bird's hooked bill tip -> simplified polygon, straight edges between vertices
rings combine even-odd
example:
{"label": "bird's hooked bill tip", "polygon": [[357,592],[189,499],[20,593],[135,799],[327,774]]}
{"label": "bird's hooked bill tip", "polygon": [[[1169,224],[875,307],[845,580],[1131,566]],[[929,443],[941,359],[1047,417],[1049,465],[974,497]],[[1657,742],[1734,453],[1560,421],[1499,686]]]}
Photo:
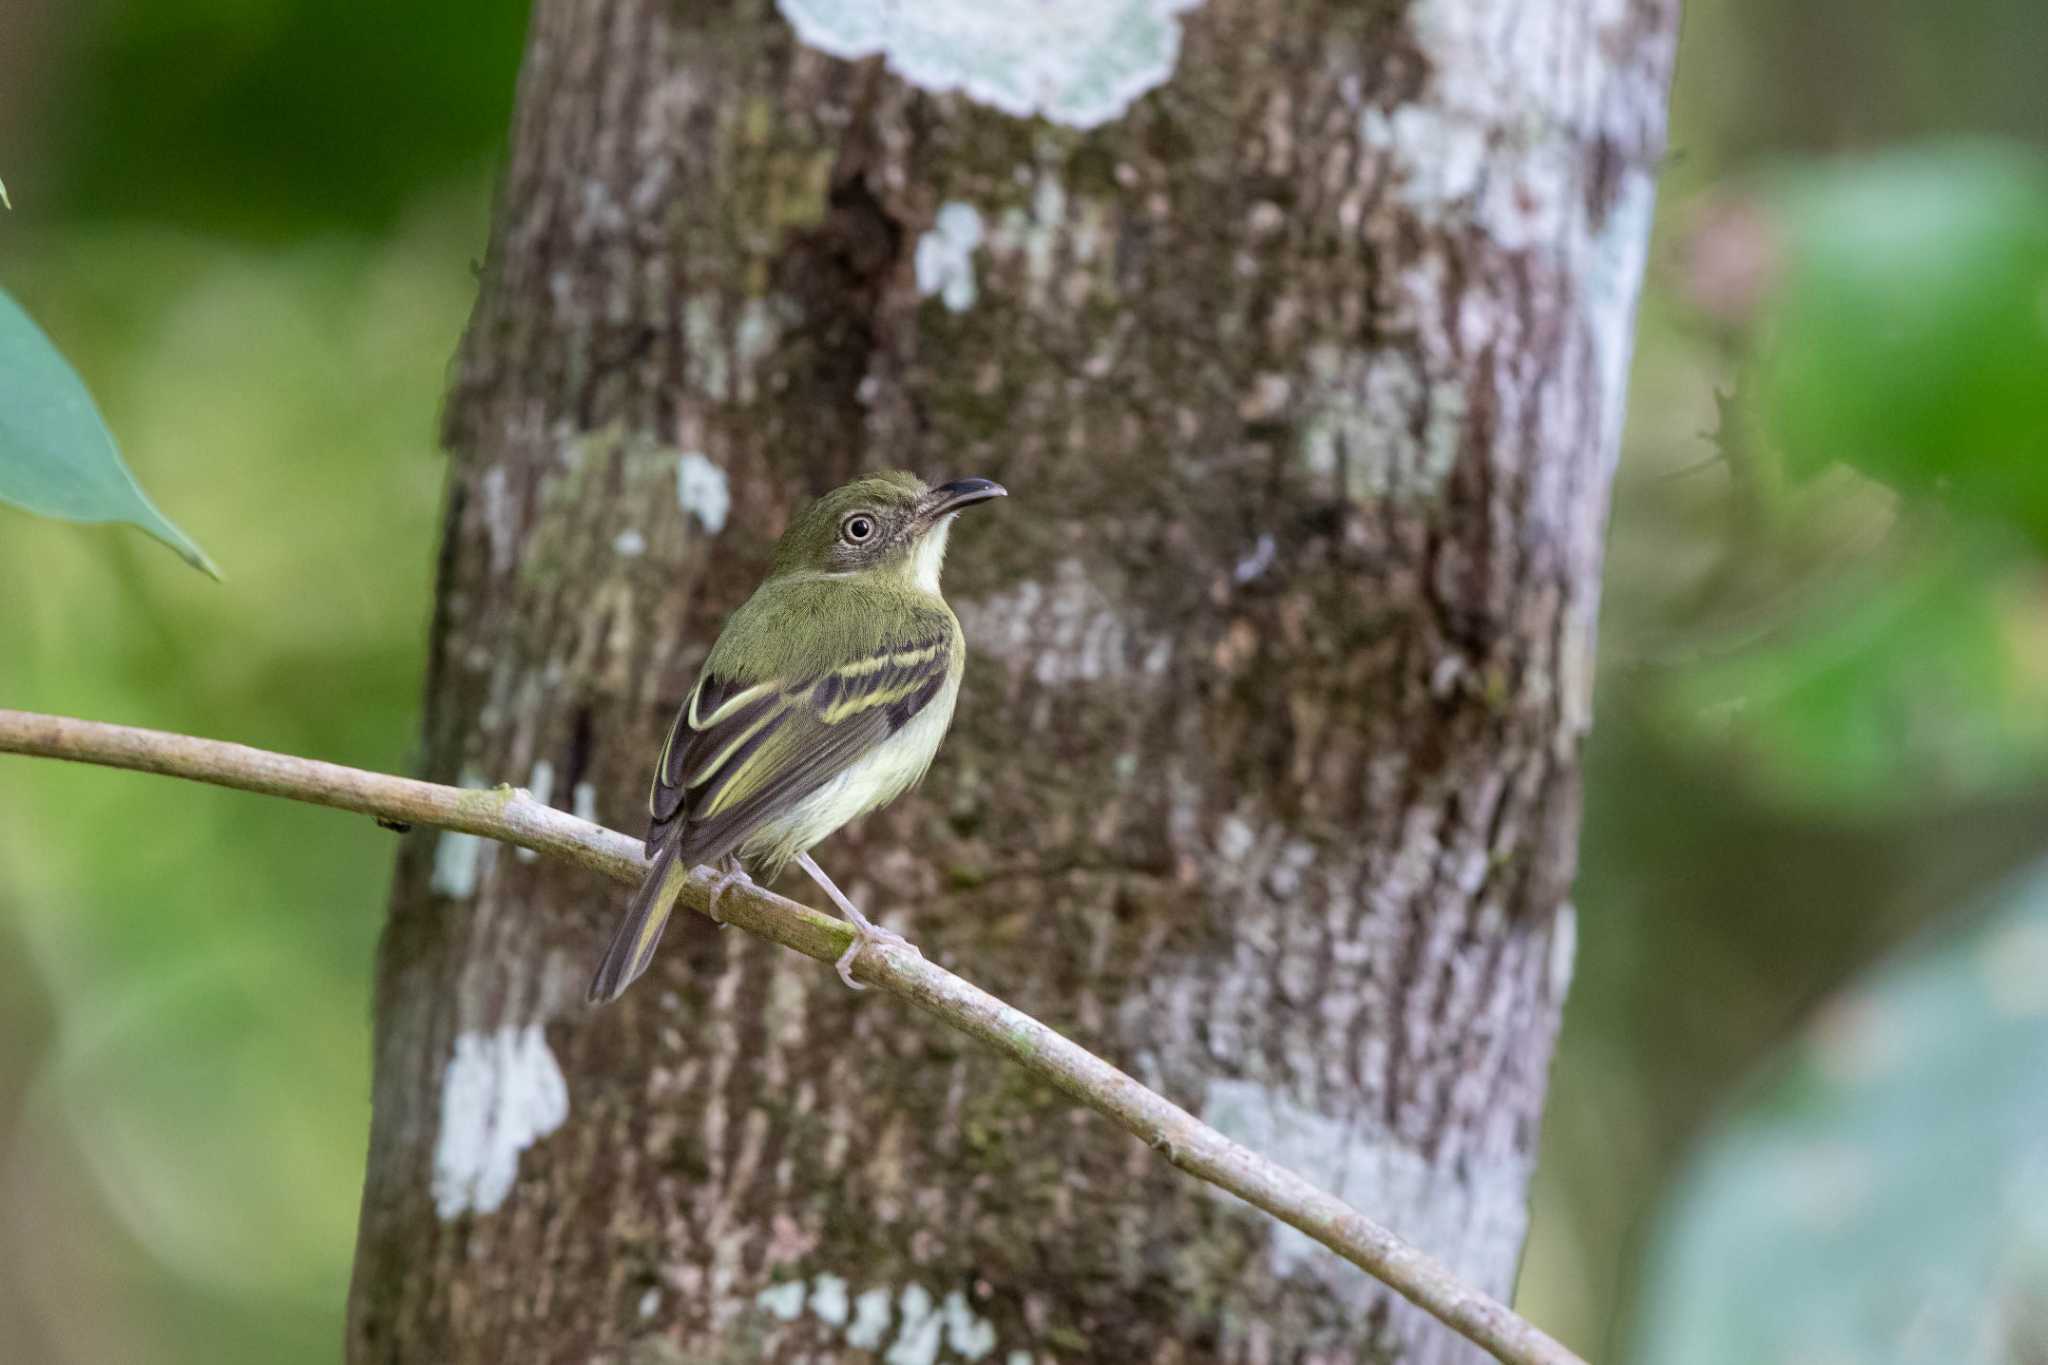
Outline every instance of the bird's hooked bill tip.
{"label": "bird's hooked bill tip", "polygon": [[985,478],[970,478],[953,481],[933,488],[927,496],[927,515],[934,517],[957,511],[966,506],[996,498],[1007,496],[1007,491],[1003,486]]}

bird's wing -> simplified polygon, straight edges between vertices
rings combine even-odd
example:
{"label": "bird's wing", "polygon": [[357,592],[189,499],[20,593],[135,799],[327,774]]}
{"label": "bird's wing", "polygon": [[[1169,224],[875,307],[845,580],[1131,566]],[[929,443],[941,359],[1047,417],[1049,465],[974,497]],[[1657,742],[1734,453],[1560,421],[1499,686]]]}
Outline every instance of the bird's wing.
{"label": "bird's wing", "polygon": [[650,791],[649,854],[674,838],[685,867],[710,861],[739,847],[754,831],[812,793],[910,721],[943,690],[951,663],[952,633],[922,616],[915,627],[846,662],[811,674],[741,682],[707,668],[676,719],[657,766]]}

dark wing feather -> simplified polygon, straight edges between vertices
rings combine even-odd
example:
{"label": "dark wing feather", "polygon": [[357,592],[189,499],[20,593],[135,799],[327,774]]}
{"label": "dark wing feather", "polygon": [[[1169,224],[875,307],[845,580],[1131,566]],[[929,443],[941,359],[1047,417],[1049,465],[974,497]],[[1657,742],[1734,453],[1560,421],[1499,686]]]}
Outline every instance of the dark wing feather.
{"label": "dark wing feather", "polygon": [[[711,774],[707,771],[735,741],[750,748],[762,742],[787,700],[775,682],[746,687],[707,672],[680,709],[657,764],[649,795],[651,823],[646,848],[651,857],[683,814],[690,788]],[[728,705],[743,693],[748,694],[737,707]]]}
{"label": "dark wing feather", "polygon": [[872,747],[903,727],[942,691],[951,665],[952,633],[936,632],[922,638],[893,642],[860,659],[818,675],[745,684],[707,672],[680,711],[656,769],[650,793],[649,854],[673,840],[686,867],[714,861],[739,847],[758,829],[836,777]]}

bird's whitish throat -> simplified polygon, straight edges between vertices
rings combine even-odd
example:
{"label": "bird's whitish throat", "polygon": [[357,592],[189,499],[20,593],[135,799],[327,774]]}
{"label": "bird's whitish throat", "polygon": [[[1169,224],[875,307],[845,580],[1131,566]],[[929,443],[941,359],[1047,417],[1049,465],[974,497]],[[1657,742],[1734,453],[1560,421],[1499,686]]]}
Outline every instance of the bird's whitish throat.
{"label": "bird's whitish throat", "polygon": [[770,575],[727,622],[660,750],[650,790],[649,873],[632,899],[588,989],[593,1005],[614,999],[648,967],[683,881],[697,865],[720,867],[711,905],[735,880],[772,879],[794,860],[855,925],[856,937],[836,964],[843,981],[857,989],[850,970],[864,946],[901,937],[870,922],[822,871],[807,851],[849,821],[892,801],[923,777],[950,723],[965,663],[963,631],[940,594],[940,572],[953,519],[962,509],[1007,494],[999,484],[974,477],[930,487],[911,474],[892,472],[864,477],[826,494],[801,511],[779,542]]}

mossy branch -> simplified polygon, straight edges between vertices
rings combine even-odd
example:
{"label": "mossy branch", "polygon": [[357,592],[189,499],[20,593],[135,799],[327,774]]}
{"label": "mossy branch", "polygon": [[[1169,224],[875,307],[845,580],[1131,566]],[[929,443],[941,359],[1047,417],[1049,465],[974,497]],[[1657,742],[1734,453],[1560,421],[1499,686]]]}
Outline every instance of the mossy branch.
{"label": "mossy branch", "polygon": [[[1227,1137],[1047,1026],[911,951],[884,946],[861,953],[853,970],[861,980],[912,1002],[1054,1085],[1145,1141],[1172,1164],[1308,1234],[1509,1365],[1584,1365],[1580,1358],[1495,1299],[1461,1282],[1446,1266],[1308,1181]],[[433,826],[493,839],[572,862],[619,882],[637,883],[646,868],[641,841],[571,816],[508,786],[483,792],[385,775],[215,740],[0,708],[0,752],[63,759],[167,775],[357,812],[388,822]],[[720,918],[750,933],[825,962],[835,961],[851,941],[845,922],[742,884],[720,898]],[[685,889],[678,904],[705,914],[711,878],[702,868]]]}

